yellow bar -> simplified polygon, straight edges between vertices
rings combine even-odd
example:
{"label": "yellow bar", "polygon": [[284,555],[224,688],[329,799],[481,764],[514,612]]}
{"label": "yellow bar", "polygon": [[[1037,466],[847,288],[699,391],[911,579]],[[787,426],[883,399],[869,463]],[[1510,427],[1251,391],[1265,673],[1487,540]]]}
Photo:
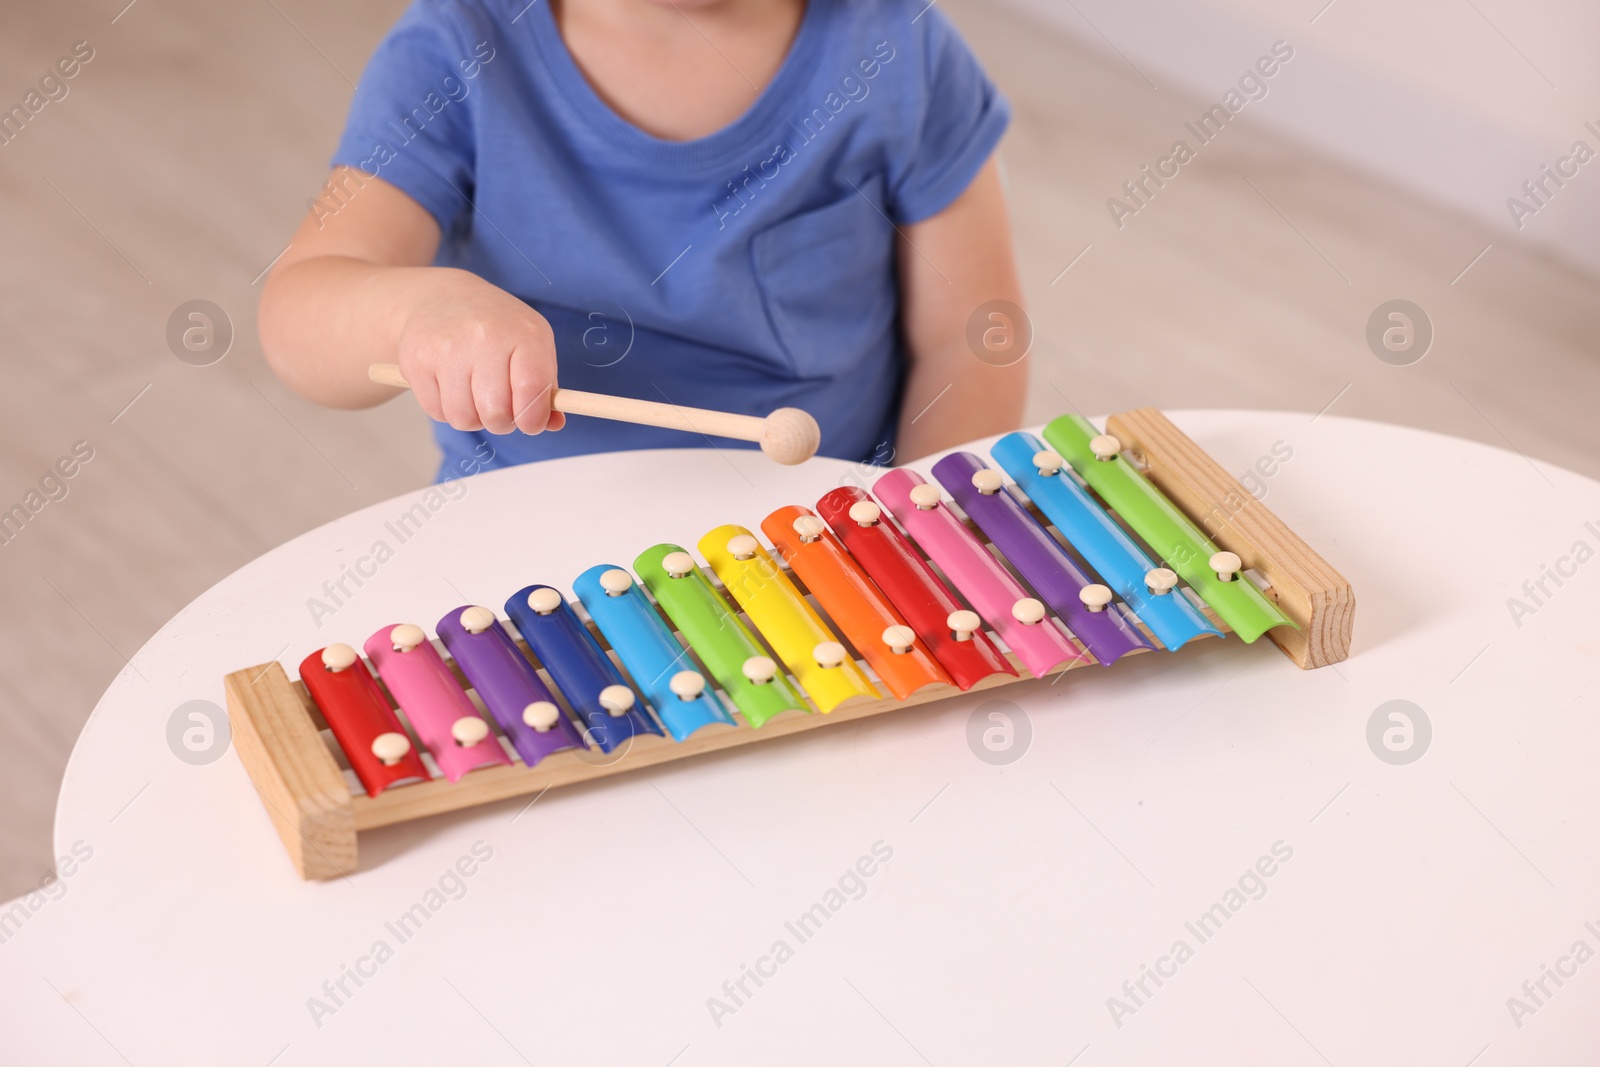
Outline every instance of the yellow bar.
{"label": "yellow bar", "polygon": [[[718,527],[701,538],[697,546],[717,576],[822,713],[828,712],[854,696],[878,697],[882,696],[847,650],[838,666],[822,666],[815,655],[819,645],[829,642],[841,643],[760,542],[744,527],[730,524]],[[729,545],[740,537],[749,539],[743,546],[749,558],[736,558]]]}

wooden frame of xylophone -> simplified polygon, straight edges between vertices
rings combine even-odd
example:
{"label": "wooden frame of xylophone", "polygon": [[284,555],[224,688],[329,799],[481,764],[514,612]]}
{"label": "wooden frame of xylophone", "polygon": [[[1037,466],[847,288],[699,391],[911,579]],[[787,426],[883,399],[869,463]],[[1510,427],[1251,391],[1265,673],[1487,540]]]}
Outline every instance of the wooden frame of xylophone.
{"label": "wooden frame of xylophone", "polygon": [[[290,679],[281,663],[273,662],[233,672],[224,681],[234,744],[290,857],[303,879],[324,879],[344,875],[357,869],[359,835],[364,831],[775,738],[959,695],[951,685],[927,686],[904,700],[857,698],[825,714],[784,714],[752,730],[735,710],[737,729],[702,729],[682,741],[642,735],[607,757],[593,750],[560,750],[530,767],[520,762],[474,771],[453,785],[441,777],[371,795],[350,786],[335,756],[327,725],[302,682]],[[1279,627],[1266,633],[1292,661],[1306,670],[1340,661],[1348,655],[1354,615],[1354,594],[1348,582],[1196,444],[1154,408],[1111,416],[1106,427],[1141,473],[1217,545],[1240,556],[1244,568],[1264,578],[1266,596],[1299,628]],[[1033,678],[1009,652],[1018,675],[988,677],[969,692]],[[1055,674],[1083,663],[1075,660],[1048,673]],[[590,624],[589,629],[609,653],[604,637]],[[460,683],[468,687],[453,661],[447,661]],[[533,658],[525,642],[517,642],[523,653]]]}

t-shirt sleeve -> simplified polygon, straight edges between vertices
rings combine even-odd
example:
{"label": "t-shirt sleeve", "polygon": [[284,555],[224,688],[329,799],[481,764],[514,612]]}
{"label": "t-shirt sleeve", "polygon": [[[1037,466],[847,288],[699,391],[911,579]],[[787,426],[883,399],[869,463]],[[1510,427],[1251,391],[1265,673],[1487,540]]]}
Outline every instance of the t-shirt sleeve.
{"label": "t-shirt sleeve", "polygon": [[420,0],[411,7],[380,44],[361,76],[332,165],[354,167],[397,186],[424,207],[447,235],[471,208],[474,184],[475,145],[473,120],[475,82],[489,44],[469,44],[438,0]]}
{"label": "t-shirt sleeve", "polygon": [[964,192],[992,153],[1010,121],[1010,105],[990,81],[972,51],[941,11],[930,6],[918,20],[925,24],[922,41],[923,81],[920,122],[912,140],[910,155],[891,190],[891,210],[897,224],[912,224],[941,212]]}

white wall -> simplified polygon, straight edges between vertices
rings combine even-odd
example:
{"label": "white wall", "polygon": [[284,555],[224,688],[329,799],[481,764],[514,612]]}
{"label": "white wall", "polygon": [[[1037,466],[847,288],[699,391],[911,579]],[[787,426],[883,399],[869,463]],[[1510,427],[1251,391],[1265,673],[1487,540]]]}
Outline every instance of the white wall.
{"label": "white wall", "polygon": [[[1591,0],[1333,0],[1293,0],[995,0],[1026,11],[1100,49],[1119,51],[1159,87],[1217,101],[1254,59],[1281,38],[1293,46],[1296,58],[1271,82],[1269,98],[1246,108],[1245,114],[1352,166],[1377,173],[1495,227],[1506,239],[1531,242],[1574,264],[1600,275],[1600,5]],[[1505,202],[1546,164],[1555,165],[1580,139],[1598,154],[1517,229]]]}

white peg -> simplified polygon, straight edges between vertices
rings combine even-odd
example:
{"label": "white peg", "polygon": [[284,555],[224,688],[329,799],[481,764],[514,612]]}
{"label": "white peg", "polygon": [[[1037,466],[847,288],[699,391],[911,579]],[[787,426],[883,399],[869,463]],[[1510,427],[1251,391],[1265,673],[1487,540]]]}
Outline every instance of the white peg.
{"label": "white peg", "polygon": [[1026,625],[1035,625],[1043,621],[1046,615],[1046,610],[1042,602],[1035,598],[1022,598],[1015,602],[1012,608],[1012,615],[1018,621]]}
{"label": "white peg", "polygon": [[558,610],[562,604],[563,598],[559,591],[547,586],[534,589],[528,596],[527,601],[529,608],[541,616],[551,614]]}
{"label": "white peg", "polygon": [[983,495],[993,495],[999,492],[1003,486],[1003,478],[999,471],[989,468],[984,468],[974,472],[971,478],[972,485]]}
{"label": "white peg", "polygon": [[405,734],[390,731],[380,734],[371,742],[371,752],[386,766],[394,766],[411,751],[411,742]]}
{"label": "white peg", "polygon": [[820,667],[827,668],[837,668],[843,664],[847,656],[847,652],[841,643],[834,641],[825,641],[817,644],[813,650],[813,657]]}
{"label": "white peg", "polygon": [[867,500],[860,500],[851,505],[848,514],[850,519],[863,527],[870,527],[875,525],[879,522],[881,515],[881,509],[877,503]]}
{"label": "white peg", "polygon": [[1083,605],[1091,612],[1098,612],[1103,611],[1113,598],[1113,593],[1106,585],[1096,583],[1084,586],[1079,592],[1079,598]]}
{"label": "white peg", "polygon": [[979,630],[982,624],[980,618],[975,612],[968,610],[959,610],[949,614],[947,623],[955,640],[960,641],[970,640],[973,633]]}
{"label": "white peg", "polygon": [[755,538],[748,534],[741,534],[733,537],[728,541],[726,548],[729,553],[735,560],[744,561],[754,559],[759,549],[759,544]]}
{"label": "white peg", "polygon": [[612,597],[626,595],[633,586],[633,578],[629,572],[620,568],[611,568],[601,573],[598,580],[602,589],[607,595]]}
{"label": "white peg", "polygon": [[470,748],[482,742],[489,734],[488,724],[478,715],[460,717],[451,725],[451,734],[457,744],[464,748]]}
{"label": "white peg", "polygon": [[792,525],[802,543],[813,543],[821,538],[825,528],[821,519],[814,515],[803,515],[796,517]]}
{"label": "white peg", "polygon": [[1117,456],[1121,451],[1121,445],[1116,437],[1106,434],[1101,434],[1091,439],[1088,446],[1098,461],[1108,461]]}
{"label": "white peg", "polygon": [[1234,581],[1243,564],[1241,559],[1237,554],[1230,551],[1219,551],[1210,557],[1209,566],[1216,574],[1219,580],[1225,582]]}
{"label": "white peg", "polygon": [[391,644],[395,651],[403,653],[418,647],[426,642],[426,633],[418,626],[409,623],[398,625],[392,628],[390,638]]}
{"label": "white peg", "polygon": [[522,717],[524,723],[541,733],[547,732],[556,726],[560,718],[560,711],[555,703],[548,701],[536,701],[527,705],[523,710]]}
{"label": "white peg", "polygon": [[942,498],[940,489],[935,485],[925,483],[914,486],[909,493],[909,498],[912,504],[919,510],[932,510],[938,507]]}
{"label": "white peg", "polygon": [[458,620],[460,624],[468,633],[475,634],[483,633],[492,627],[496,621],[495,612],[483,606],[471,606],[464,609],[461,613]]}
{"label": "white peg", "polygon": [[1047,449],[1036,452],[1032,458],[1033,464],[1041,475],[1047,477],[1053,476],[1060,472],[1066,464],[1064,458],[1054,450]]}
{"label": "white peg", "polygon": [[892,625],[883,630],[882,641],[896,654],[903,654],[911,651],[915,641],[915,632],[911,627],[904,625]]}
{"label": "white peg", "polygon": [[356,663],[358,656],[354,648],[347,644],[341,643],[336,643],[328,646],[323,650],[321,658],[324,667],[330,671],[336,673],[347,669]]}
{"label": "white peg", "polygon": [[777,672],[777,665],[771,658],[763,655],[756,655],[748,658],[742,665],[742,672],[748,680],[757,685],[768,684],[776,678]]}
{"label": "white peg", "polygon": [[1151,594],[1159,596],[1168,594],[1178,583],[1178,575],[1170,569],[1162,567],[1150,570],[1145,576],[1145,583],[1148,590]]}
{"label": "white peg", "polygon": [[686,577],[695,571],[696,565],[689,553],[682,551],[675,551],[664,556],[662,562],[663,568],[671,578],[677,579]]}
{"label": "white peg", "polygon": [[603,688],[598,697],[598,702],[612,717],[620,717],[633,707],[635,702],[635,696],[631,689],[624,685],[610,685]]}
{"label": "white peg", "polygon": [[699,672],[692,670],[683,670],[674,674],[669,681],[669,688],[679,699],[690,701],[698,699],[703,693],[705,689],[705,679]]}

